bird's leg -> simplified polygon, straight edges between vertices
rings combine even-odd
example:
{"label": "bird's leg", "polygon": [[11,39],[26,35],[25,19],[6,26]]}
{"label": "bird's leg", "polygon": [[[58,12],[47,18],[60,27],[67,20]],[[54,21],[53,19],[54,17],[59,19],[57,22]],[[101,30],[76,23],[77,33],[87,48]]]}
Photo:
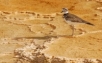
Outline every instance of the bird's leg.
{"label": "bird's leg", "polygon": [[70,25],[70,26],[72,29],[72,37],[74,35],[74,31],[75,31],[74,25]]}

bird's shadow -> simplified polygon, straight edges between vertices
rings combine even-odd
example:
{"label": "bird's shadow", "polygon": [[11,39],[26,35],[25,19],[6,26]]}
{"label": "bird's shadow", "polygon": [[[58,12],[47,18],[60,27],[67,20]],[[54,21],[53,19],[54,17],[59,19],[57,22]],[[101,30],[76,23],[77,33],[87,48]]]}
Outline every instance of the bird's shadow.
{"label": "bird's shadow", "polygon": [[66,37],[71,38],[73,36],[69,35],[58,35],[54,36],[46,36],[38,37],[40,36],[34,37],[18,37],[12,38],[16,40],[19,39],[24,39],[22,38],[29,39],[46,39],[55,38],[62,37]]}

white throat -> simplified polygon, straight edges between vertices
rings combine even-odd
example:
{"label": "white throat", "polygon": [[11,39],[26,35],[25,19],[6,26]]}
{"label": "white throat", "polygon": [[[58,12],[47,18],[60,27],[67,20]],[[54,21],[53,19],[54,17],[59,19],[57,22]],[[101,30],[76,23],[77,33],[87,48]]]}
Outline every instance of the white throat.
{"label": "white throat", "polygon": [[65,14],[70,13],[67,11],[65,12],[63,13]]}

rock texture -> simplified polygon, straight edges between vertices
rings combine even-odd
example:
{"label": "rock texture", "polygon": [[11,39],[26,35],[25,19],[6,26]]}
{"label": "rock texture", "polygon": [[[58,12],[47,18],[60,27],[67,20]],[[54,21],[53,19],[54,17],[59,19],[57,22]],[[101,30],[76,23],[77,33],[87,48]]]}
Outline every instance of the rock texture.
{"label": "rock texture", "polygon": [[[0,0],[0,63],[102,63],[102,34],[102,26],[101,28],[102,22],[102,1],[100,0],[63,0],[39,0]],[[89,22],[93,23],[96,26],[91,26],[84,24],[79,24],[75,26],[76,28],[75,35],[74,37],[70,36],[72,33],[72,31],[69,25],[69,24],[66,23],[62,17],[62,14],[60,13],[63,7],[65,7],[69,9],[69,12],[74,14],[80,17]],[[81,32],[84,31],[86,32]]]}

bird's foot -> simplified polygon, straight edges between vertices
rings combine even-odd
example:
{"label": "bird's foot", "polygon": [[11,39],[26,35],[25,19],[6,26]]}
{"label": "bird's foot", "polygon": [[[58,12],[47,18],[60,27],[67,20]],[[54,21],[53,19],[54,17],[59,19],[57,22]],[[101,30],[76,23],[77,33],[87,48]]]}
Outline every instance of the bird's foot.
{"label": "bird's foot", "polygon": [[70,35],[71,38],[75,38],[77,36],[75,35]]}
{"label": "bird's foot", "polygon": [[82,32],[79,34],[83,34],[87,33],[87,31],[82,29],[77,29]]}

